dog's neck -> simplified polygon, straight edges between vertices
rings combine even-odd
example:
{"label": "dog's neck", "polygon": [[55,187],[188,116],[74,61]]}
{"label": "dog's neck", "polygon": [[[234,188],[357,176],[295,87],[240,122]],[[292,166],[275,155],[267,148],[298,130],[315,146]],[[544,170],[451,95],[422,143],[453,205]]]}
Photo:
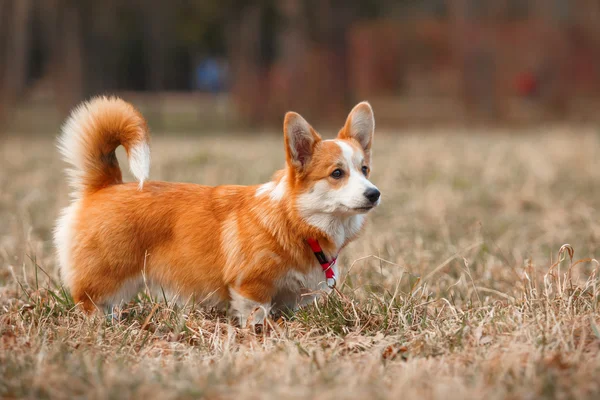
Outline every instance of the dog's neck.
{"label": "dog's neck", "polygon": [[304,222],[322,232],[335,248],[335,252],[339,252],[342,247],[350,241],[355,238],[362,228],[364,221],[364,214],[346,216],[324,213],[316,213],[304,218]]}

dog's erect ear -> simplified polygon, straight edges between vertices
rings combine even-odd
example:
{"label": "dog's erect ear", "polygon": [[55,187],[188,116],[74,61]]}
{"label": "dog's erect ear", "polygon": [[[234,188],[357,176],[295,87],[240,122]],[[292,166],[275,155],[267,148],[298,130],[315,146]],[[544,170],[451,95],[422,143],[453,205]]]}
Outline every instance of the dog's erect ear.
{"label": "dog's erect ear", "polygon": [[294,112],[289,112],[285,114],[284,127],[284,139],[286,150],[286,157],[288,164],[300,170],[308,163],[313,153],[314,146],[322,139],[313,129],[303,117]]}
{"label": "dog's erect ear", "polygon": [[344,127],[338,134],[338,138],[343,139],[356,139],[366,152],[370,151],[373,139],[375,124],[374,116],[372,108],[368,102],[364,101],[355,106],[349,114]]}

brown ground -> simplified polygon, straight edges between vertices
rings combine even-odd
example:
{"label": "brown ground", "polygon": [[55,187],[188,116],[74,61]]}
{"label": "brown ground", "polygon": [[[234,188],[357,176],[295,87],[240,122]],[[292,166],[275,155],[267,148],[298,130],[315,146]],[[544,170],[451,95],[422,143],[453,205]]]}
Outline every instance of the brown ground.
{"label": "brown ground", "polygon": [[[83,317],[60,286],[51,240],[52,223],[69,199],[61,164],[51,139],[7,138],[0,142],[0,398],[62,398],[309,398],[596,398],[600,393],[600,285],[596,258],[600,235],[600,135],[592,129],[555,128],[537,132],[497,132],[487,136],[473,132],[413,131],[400,135],[379,133],[375,142],[373,180],[383,192],[383,205],[373,213],[367,233],[341,255],[344,280],[341,291],[294,315],[275,322],[262,334],[230,326],[224,315],[202,309],[182,309],[142,294],[124,310],[121,322]],[[205,183],[257,183],[266,180],[283,162],[283,145],[280,136],[259,136],[212,138],[162,138],[154,136],[151,178]]]}

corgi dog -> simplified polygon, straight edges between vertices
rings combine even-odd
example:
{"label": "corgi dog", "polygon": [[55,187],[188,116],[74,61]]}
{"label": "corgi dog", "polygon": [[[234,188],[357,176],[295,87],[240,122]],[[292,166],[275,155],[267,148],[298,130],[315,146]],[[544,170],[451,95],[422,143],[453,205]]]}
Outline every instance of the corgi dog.
{"label": "corgi dog", "polygon": [[[73,199],[57,221],[54,236],[62,280],[75,300],[87,313],[128,300],[144,287],[164,289],[179,298],[228,307],[244,326],[262,323],[273,307],[295,309],[311,301],[314,295],[331,290],[339,273],[335,261],[340,250],[360,234],[366,214],[380,203],[380,191],[369,180],[375,122],[372,107],[366,102],[359,103],[350,113],[336,139],[324,141],[302,116],[293,112],[286,113],[283,127],[286,164],[268,183],[251,186],[227,185],[212,187],[195,184],[148,181],[150,162],[149,132],[144,118],[132,105],[118,98],[97,97],[76,107],[63,126],[58,145],[63,157],[71,166],[68,173]],[[138,183],[124,183],[115,150],[120,144],[125,148],[131,171]]]}

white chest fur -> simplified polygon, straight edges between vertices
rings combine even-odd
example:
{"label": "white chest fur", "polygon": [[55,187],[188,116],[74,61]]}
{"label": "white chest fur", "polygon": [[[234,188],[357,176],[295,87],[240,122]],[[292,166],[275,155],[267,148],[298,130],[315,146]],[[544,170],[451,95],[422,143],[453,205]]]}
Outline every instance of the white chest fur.
{"label": "white chest fur", "polygon": [[[331,292],[331,288],[327,285],[325,274],[321,266],[315,261],[307,273],[303,273],[296,269],[290,269],[289,272],[277,281],[277,292],[273,299],[273,307],[280,309],[288,309],[295,310],[313,301],[317,296]],[[335,278],[339,278],[339,271],[336,263],[333,267]]]}

